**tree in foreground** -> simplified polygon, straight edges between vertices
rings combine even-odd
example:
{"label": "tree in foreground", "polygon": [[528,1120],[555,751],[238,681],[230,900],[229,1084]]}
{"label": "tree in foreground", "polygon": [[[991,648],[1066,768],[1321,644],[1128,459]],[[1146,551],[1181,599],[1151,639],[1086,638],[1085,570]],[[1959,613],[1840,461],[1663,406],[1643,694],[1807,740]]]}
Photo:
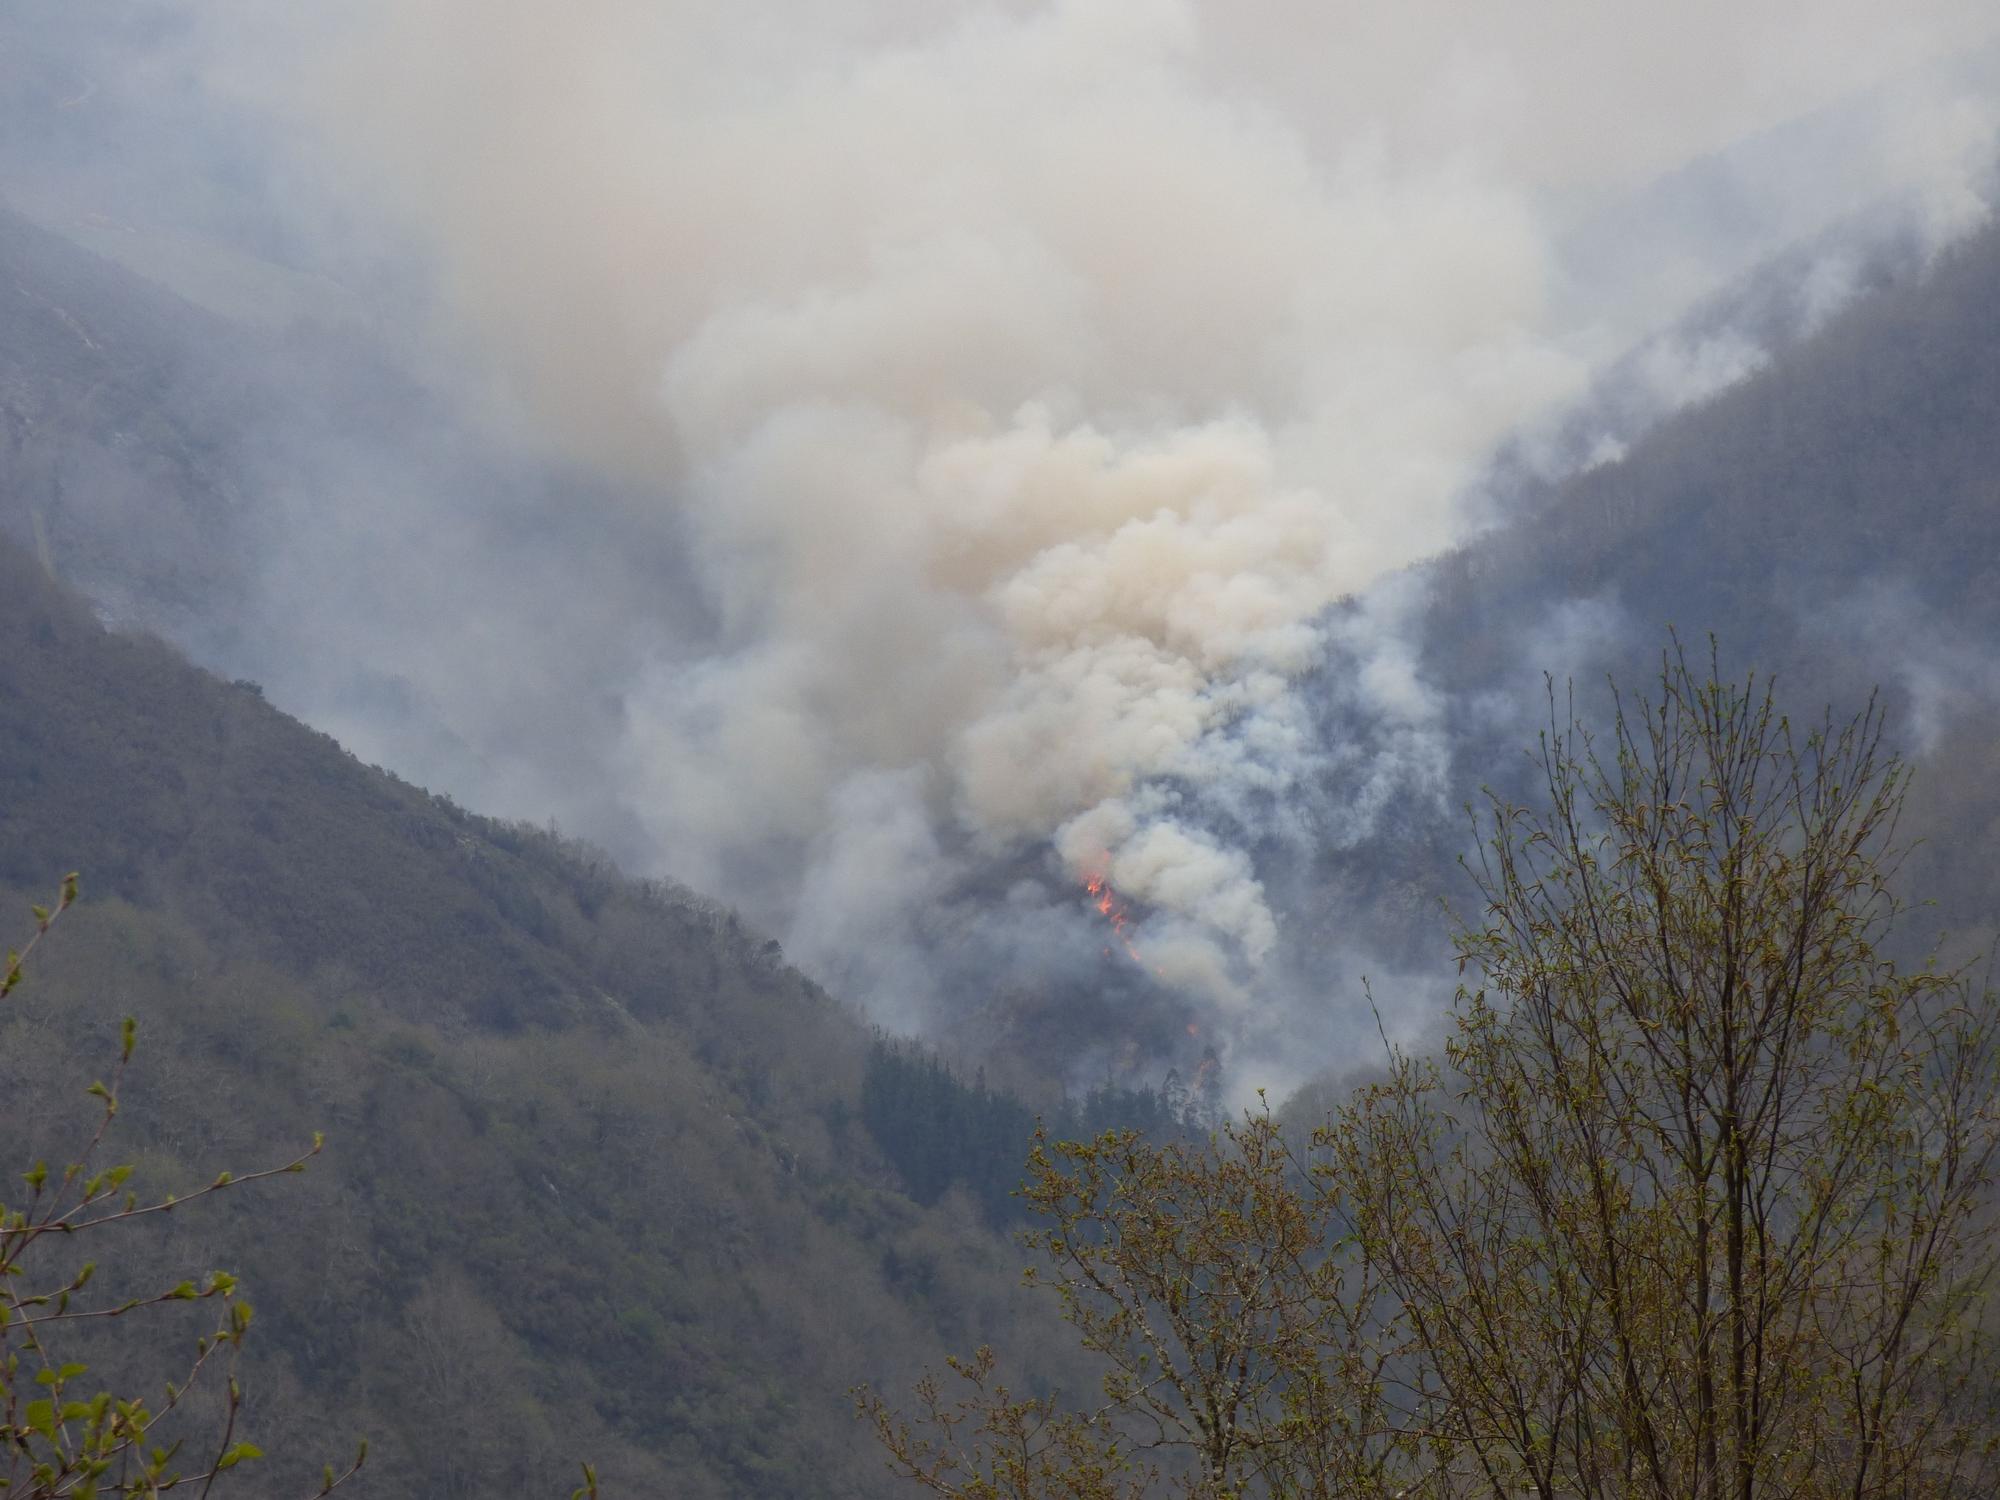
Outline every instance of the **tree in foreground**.
{"label": "tree in foreground", "polygon": [[1267,1494],[1391,1496],[1416,1457],[1416,1434],[1393,1402],[1396,1320],[1383,1315],[1378,1271],[1327,1211],[1308,1156],[1295,1150],[1268,1114],[1223,1127],[1210,1142],[1148,1143],[1126,1130],[1086,1143],[1036,1140],[1023,1197],[1044,1223],[1024,1237],[1044,1258],[1027,1280],[1052,1287],[1081,1344],[1106,1367],[1098,1400],[1085,1412],[1066,1411],[1051,1397],[1018,1398],[995,1382],[991,1350],[949,1365],[963,1393],[948,1403],[934,1378],[920,1384],[915,1421],[894,1412],[878,1394],[863,1391],[860,1403],[897,1472],[938,1494],[966,1500],[1111,1500],[1165,1492],[1204,1496]]}
{"label": "tree in foreground", "polygon": [[1458,938],[1459,963],[1481,981],[1457,1000],[1442,1066],[1404,1058],[1337,1123],[1340,1177],[1401,1308],[1422,1334],[1427,1378],[1453,1459],[1493,1493],[1564,1497],[1948,1496],[1990,1493],[1992,1368],[1978,1319],[1993,1260],[1987,1199],[1995,1149],[1995,1007],[1961,974],[1899,969],[1884,949],[1899,908],[1889,890],[1904,770],[1882,751],[1879,712],[1797,734],[1764,688],[1700,679],[1678,652],[1666,659],[1659,698],[1636,714],[1621,709],[1602,748],[1574,720],[1552,727],[1540,750],[1544,803],[1533,811],[1496,804],[1477,877],[1484,916]]}
{"label": "tree in foreground", "polygon": [[[119,1086],[135,1049],[136,1023],[127,1018],[111,1081],[90,1084],[99,1118],[70,1163],[55,1171],[40,1161],[22,1175],[24,1198],[0,1205],[0,1484],[0,1495],[28,1500],[90,1500],[96,1496],[150,1497],[186,1487],[206,1496],[221,1477],[262,1452],[236,1432],[243,1398],[234,1367],[253,1315],[235,1277],[223,1271],[111,1300],[92,1300],[98,1263],[82,1257],[141,1220],[265,1178],[301,1171],[322,1146],[317,1135],[308,1151],[281,1165],[239,1176],[223,1171],[206,1186],[182,1197],[141,1198],[129,1185],[131,1166],[98,1164],[119,1107]],[[65,1357],[66,1335],[86,1325],[129,1319],[142,1325],[147,1315],[185,1302],[215,1309],[214,1321],[164,1378],[157,1398],[93,1387],[87,1365]],[[36,931],[22,952],[8,952],[0,969],[0,1002],[22,985],[28,957],[77,898],[76,876],[67,877],[54,907],[34,909]],[[220,1383],[220,1430],[197,1442],[183,1421],[190,1398]],[[366,1443],[340,1473],[329,1467],[315,1496],[329,1495],[357,1473],[366,1455]]]}
{"label": "tree in foreground", "polygon": [[1989,1198],[1996,1145],[1994,1005],[1963,974],[1899,968],[1888,955],[1903,769],[1882,751],[1878,711],[1796,734],[1763,687],[1703,680],[1677,651],[1665,659],[1658,698],[1617,717],[1602,749],[1572,715],[1542,739],[1540,806],[1492,805],[1476,876],[1484,906],[1456,939],[1462,974],[1441,1061],[1392,1053],[1390,1072],[1318,1132],[1308,1159],[1270,1170],[1277,1129],[1260,1116],[1218,1136],[1207,1152],[1117,1138],[1037,1152],[1029,1192],[1070,1322],[1109,1366],[1102,1400],[1080,1415],[996,1391],[983,1353],[964,1401],[946,1408],[932,1386],[915,1423],[864,1397],[895,1470],[940,1494],[973,1498],[1106,1495],[1620,1497],[1751,1500],[1766,1496],[1917,1500],[1992,1493],[1995,1380],[1980,1318],[1993,1258]]}

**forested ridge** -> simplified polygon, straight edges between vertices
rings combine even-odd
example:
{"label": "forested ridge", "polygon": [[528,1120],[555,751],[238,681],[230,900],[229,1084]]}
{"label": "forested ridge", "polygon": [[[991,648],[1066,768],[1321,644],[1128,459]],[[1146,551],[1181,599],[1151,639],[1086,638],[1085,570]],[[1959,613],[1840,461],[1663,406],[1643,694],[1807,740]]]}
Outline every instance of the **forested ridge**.
{"label": "forested ridge", "polygon": [[[90,1115],[84,1094],[129,1014],[142,1028],[119,1128],[140,1174],[170,1191],[284,1155],[324,1129],[329,1147],[300,1179],[165,1220],[132,1240],[131,1275],[193,1264],[240,1270],[261,1311],[245,1367],[249,1417],[281,1480],[312,1471],[361,1433],[375,1442],[366,1494],[566,1494],[580,1457],[596,1461],[608,1494],[849,1496],[881,1492],[881,1464],[848,1409],[853,1381],[897,1391],[943,1351],[992,1342],[1019,1355],[1033,1389],[1088,1387],[1044,1305],[1017,1287],[1020,1165],[1039,1109],[1055,1135],[1137,1124],[1154,1140],[1200,1140],[1218,1116],[1212,1078],[1025,1101],[987,1084],[976,1057],[945,1058],[870,1028],[724,908],[670,883],[634,880],[555,830],[480,817],[371,766],[267,703],[257,685],[209,676],[144,629],[212,631],[242,579],[229,528],[257,505],[213,431],[231,397],[175,362],[187,338],[224,337],[224,325],[13,221],[0,221],[0,249],[23,294],[5,305],[1,411],[0,537],[0,921],[78,869],[84,894],[0,1019],[0,1164],[54,1153]],[[1902,924],[1919,952],[1942,930],[1952,957],[1984,949],[1999,929],[1992,851],[2000,834],[2000,612],[2000,230],[1950,251],[1925,279],[1860,303],[1758,376],[1664,424],[1622,459],[1568,479],[1538,511],[1419,570],[1422,671],[1449,694],[1451,784],[1433,808],[1395,808],[1362,841],[1313,850],[1288,877],[1299,920],[1366,935],[1412,965],[1448,963],[1436,901],[1457,877],[1458,803],[1517,774],[1551,615],[1585,604],[1611,624],[1568,659],[1586,681],[1655,660],[1665,627],[1719,636],[1728,663],[1779,673],[1788,704],[1857,703],[1880,683],[1893,740],[1912,751],[1901,887],[1932,901]]]}
{"label": "forested ridge", "polygon": [[1941,618],[1966,636],[1985,640],[2000,623],[2000,303],[2000,227],[1994,225],[1944,252],[1924,277],[1864,299],[1745,381],[1668,419],[1619,459],[1576,474],[1552,493],[1539,511],[1428,566],[1438,583],[1433,630],[1459,648],[1436,667],[1451,679],[1476,680],[1493,672],[1495,642],[1505,642],[1534,598],[1611,596],[1644,623],[1671,618],[1688,630],[1713,631],[1734,649],[1766,661],[1817,653],[1823,681],[1883,653],[1879,607],[1935,627]]}
{"label": "forested ridge", "polygon": [[1434,1053],[1388,1047],[1385,1069],[1301,1133],[1257,1108],[1197,1144],[1114,1132],[1086,1142],[1037,1140],[1025,1193],[1041,1222],[1025,1237],[1077,1340],[1106,1363],[1099,1390],[1067,1400],[1009,1387],[1005,1364],[984,1347],[916,1385],[905,1404],[871,1390],[863,1407],[898,1474],[942,1500],[1311,1497],[1315,1500],[1765,1500],[1969,1500],[1992,1493],[2000,1444],[1990,1290],[2000,1259],[1991,1204],[2000,1145],[2000,998],[1977,970],[1897,966],[1885,944],[1904,909],[1889,889],[1905,772],[1884,746],[1880,706],[1795,727],[1767,684],[1732,683],[1670,646],[1654,685],[1632,687],[1606,725],[1559,717],[1533,752],[1542,782],[1525,804],[1488,797],[1472,877],[1483,901],[1451,936],[1462,974]]}
{"label": "forested ridge", "polygon": [[[1484,785],[1519,792],[1528,762],[1523,750],[1549,721],[1542,674],[1602,711],[1607,675],[1629,684],[1649,678],[1669,630],[1692,644],[1714,635],[1727,670],[1775,677],[1799,713],[1832,704],[1851,712],[1878,692],[1914,775],[1904,826],[1914,844],[1901,875],[1929,905],[1909,926],[1926,941],[1947,932],[1955,956],[1978,954],[1995,939],[2000,894],[1987,853],[2000,833],[2000,683],[1991,666],[2000,649],[2000,224],[1967,237],[1918,275],[1859,300],[1745,380],[1667,418],[1618,457],[1536,491],[1534,508],[1411,570],[1413,654],[1448,748],[1440,781],[1414,784],[1360,835],[1326,840],[1285,874],[1302,909],[1340,917],[1370,933],[1375,953],[1414,967],[1435,959],[1439,901],[1460,897],[1456,861],[1466,847],[1461,809]],[[1319,734],[1329,744],[1377,745],[1373,726],[1348,704],[1339,656],[1322,670]],[[1321,790],[1331,802],[1357,793],[1337,766]]]}
{"label": "forested ridge", "polygon": [[208,678],[156,639],[110,632],[20,549],[0,542],[0,880],[9,912],[46,898],[51,871],[81,870],[84,895],[0,1020],[0,1153],[10,1162],[55,1155],[90,1113],[82,1087],[103,1070],[123,1015],[143,1028],[119,1127],[141,1178],[171,1192],[327,1133],[325,1154],[266,1198],[191,1211],[138,1238],[124,1275],[195,1263],[239,1270],[262,1315],[247,1354],[248,1421],[285,1476],[312,1472],[356,1433],[372,1437],[371,1494],[567,1493],[579,1457],[595,1459],[608,1493],[869,1494],[878,1463],[861,1451],[844,1392],[853,1379],[912,1372],[938,1344],[1038,1326],[1013,1286],[1012,1253],[970,1201],[933,1187],[915,1204],[870,1135],[859,1108],[871,1036],[856,1018],[786,966],[772,944],[690,892],[627,880],[553,834],[478,818],[366,766],[240,686]]}

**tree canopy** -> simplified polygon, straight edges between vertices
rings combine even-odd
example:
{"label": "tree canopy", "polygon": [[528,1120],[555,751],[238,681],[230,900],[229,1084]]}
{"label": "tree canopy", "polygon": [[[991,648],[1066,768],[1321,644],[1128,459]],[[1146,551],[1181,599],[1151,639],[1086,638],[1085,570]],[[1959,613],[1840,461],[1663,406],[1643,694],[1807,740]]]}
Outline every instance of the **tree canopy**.
{"label": "tree canopy", "polygon": [[1981,1301],[1994,1264],[1989,1193],[1999,1135],[1995,1004],[1968,974],[1891,961],[1903,767],[1883,749],[1880,712],[1795,729],[1764,684],[1699,673],[1676,646],[1650,700],[1619,707],[1602,741],[1551,697],[1535,805],[1490,801],[1472,874],[1482,904],[1455,936],[1461,975],[1438,1057],[1390,1048],[1387,1070],[1301,1143],[1259,1112],[1199,1143],[1149,1143],[1129,1133],[1037,1148],[1025,1194],[1045,1225],[1031,1239],[1080,1343],[1103,1361],[1102,1391],[1080,1408],[1005,1390],[990,1350],[953,1366],[967,1388],[956,1403],[927,1383],[910,1418],[870,1391],[861,1400],[895,1471],[935,1493],[971,1500],[1062,1495],[1631,1497],[1949,1497],[1989,1493],[1999,1432]]}

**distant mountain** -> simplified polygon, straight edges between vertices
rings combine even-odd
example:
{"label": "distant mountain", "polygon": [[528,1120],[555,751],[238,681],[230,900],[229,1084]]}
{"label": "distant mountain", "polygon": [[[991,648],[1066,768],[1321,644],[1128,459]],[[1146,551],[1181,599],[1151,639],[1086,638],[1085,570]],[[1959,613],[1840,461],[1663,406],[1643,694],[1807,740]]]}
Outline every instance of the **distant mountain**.
{"label": "distant mountain", "polygon": [[[1507,522],[1377,590],[1403,602],[1352,601],[1352,630],[1402,657],[1431,703],[1421,724],[1386,723],[1348,689],[1361,664],[1336,646],[1313,687],[1326,774],[1290,808],[1258,814],[1286,835],[1259,848],[1259,867],[1287,933],[1280,983],[1296,995],[1350,994],[1361,972],[1401,971],[1416,987],[1448,985],[1438,907],[1466,838],[1459,807],[1485,783],[1511,787],[1536,730],[1543,669],[1578,680],[1588,701],[1605,673],[1643,682],[1670,625],[1697,647],[1714,631],[1730,668],[1780,672],[1794,710],[1886,690],[1898,741],[1924,764],[1914,808],[2000,806],[1986,760],[2000,660],[2000,462],[2000,227],[1971,237],[1927,268],[1907,244],[1862,259],[1855,301],[1828,318],[1798,281],[1832,250],[1782,256],[1665,338],[1695,345],[1735,333],[1770,356],[1757,372],[1661,422],[1629,391],[1644,350],[1568,420],[1561,443],[1572,457],[1591,450],[1600,424],[1615,456],[1557,482],[1528,477],[1496,508]],[[107,619],[153,629],[414,778],[488,806],[516,805],[523,792],[622,859],[650,859],[603,756],[622,726],[616,691],[640,652],[704,649],[706,603],[656,524],[626,526],[633,500],[504,445],[422,388],[355,329],[304,327],[276,336],[218,318],[20,218],[0,215],[0,259],[18,294],[0,305],[0,526],[90,595]],[[1094,1021],[1087,995],[1022,991],[1002,977],[953,1007],[956,1048],[1010,1079],[1045,1070]],[[1910,866],[1910,887],[1941,898],[1934,920],[1972,938],[1993,928],[1994,887],[1947,839],[1933,839]],[[491,640],[492,674],[464,691],[424,667],[423,632],[462,617],[469,639]],[[1291,1006],[1284,1024],[1325,1011],[1325,1035],[1284,1042],[1336,1052],[1366,1028],[1346,1001]],[[564,620],[545,640],[533,620]]]}
{"label": "distant mountain", "polygon": [[[1878,687],[1890,712],[1890,739],[1918,768],[1905,835],[1923,842],[1904,876],[1908,891],[1939,906],[1921,921],[1950,928],[1970,947],[2000,930],[2000,880],[1986,855],[2000,788],[1991,747],[2000,728],[2000,224],[1949,250],[1922,280],[1864,300],[1765,370],[1647,434],[1623,460],[1574,476],[1539,513],[1427,569],[1434,603],[1425,621],[1426,670],[1462,697],[1494,682],[1564,608],[1595,600],[1613,626],[1566,663],[1639,681],[1671,626],[1698,648],[1706,632],[1719,637],[1727,664],[1781,677],[1784,702],[1801,718],[1830,703],[1851,708]],[[1468,734],[1459,764],[1472,784],[1486,751]]]}
{"label": "distant mountain", "polygon": [[1643,436],[1622,458],[1571,477],[1537,513],[1426,568],[1439,600],[1428,631],[1430,656],[1440,679],[1458,687],[1485,679],[1531,615],[1559,599],[1612,599],[1643,632],[1669,619],[1689,631],[1715,630],[1745,659],[1795,658],[1794,644],[1815,640],[1807,654],[1837,675],[1835,661],[1891,665],[1923,643],[1879,639],[1864,611],[1883,598],[1909,623],[1947,624],[1969,639],[2000,635],[2000,224],[1948,251],[1922,280],[1862,300],[1774,364]]}
{"label": "distant mountain", "polygon": [[[2000,933],[2000,877],[1990,858],[2000,818],[2000,463],[2000,224],[1944,253],[1926,274],[1869,295],[1739,383],[1661,422],[1621,455],[1540,492],[1525,513],[1386,586],[1414,603],[1394,627],[1433,706],[1424,729],[1445,752],[1423,777],[1411,772],[1361,836],[1267,854],[1286,906],[1321,931],[1356,934],[1376,960],[1441,971],[1440,898],[1463,899],[1454,864],[1469,842],[1462,808],[1487,785],[1516,798],[1532,791],[1524,750],[1549,722],[1542,672],[1601,729],[1609,717],[1606,676],[1643,698],[1671,630],[1698,656],[1717,638],[1724,672],[1779,677],[1781,703],[1799,720],[1853,712],[1878,688],[1889,714],[1888,744],[1912,760],[1917,779],[1901,834],[1918,844],[1901,878],[1910,898],[1932,903],[1905,924],[1919,947],[1944,932],[1954,955],[1978,954]],[[1313,689],[1322,741],[1360,760],[1392,741],[1351,701],[1348,658],[1331,656]],[[1312,805],[1352,805],[1355,775],[1337,756]],[[1344,612],[1362,630],[1372,602],[1357,599]]]}
{"label": "distant mountain", "polygon": [[234,364],[242,341],[232,327],[0,206],[0,381],[0,527],[88,588],[112,610],[159,625],[191,627],[240,603],[243,581],[232,567],[229,533],[242,505],[220,435],[228,431],[229,394],[213,377]]}
{"label": "distant mountain", "polygon": [[853,1496],[874,1493],[877,1470],[843,1394],[856,1379],[903,1381],[939,1352],[1005,1329],[1014,1348],[1046,1343],[1013,1281],[1018,1255],[958,1196],[924,1210],[903,1193],[860,1116],[869,1033],[731,916],[682,889],[625,880],[600,859],[549,834],[477,818],[368,766],[266,704],[253,686],[214,680],[153,637],[109,631],[27,551],[0,541],[0,937],[9,937],[67,869],[81,870],[86,898],[35,959],[33,978],[0,1015],[0,1163],[59,1156],[90,1117],[82,1087],[106,1068],[119,1016],[137,1015],[143,1040],[119,1126],[144,1180],[174,1192],[278,1158],[323,1128],[331,1144],[307,1175],[135,1236],[118,1269],[241,1270],[261,1313],[246,1368],[252,1434],[299,1480],[362,1433],[374,1439],[368,1494],[411,1497],[568,1493],[579,1457],[599,1462],[607,1494]]}
{"label": "distant mountain", "polygon": [[[73,1140],[125,1014],[142,1023],[120,1134],[144,1181],[175,1191],[283,1157],[319,1128],[331,1144],[307,1175],[153,1223],[125,1247],[130,1273],[240,1269],[261,1312],[246,1365],[250,1428],[289,1485],[369,1435],[368,1496],[563,1495],[589,1457],[612,1495],[861,1497],[882,1492],[881,1469],[843,1394],[859,1378],[898,1388],[944,1349],[1036,1350],[1029,1384],[1082,1381],[1045,1306],[1023,1298],[1001,1221],[1032,1107],[985,1080],[1048,1079],[1115,1050],[1138,1079],[1162,1068],[1161,1032],[1202,1070],[1156,1095],[1092,1097],[1061,1117],[1072,1125],[1212,1120],[1224,1065],[1137,963],[1025,976],[966,959],[945,1039],[970,1073],[870,1029],[733,913],[677,884],[627,879],[615,861],[672,857],[644,841],[616,758],[639,665],[711,658],[730,610],[691,576],[669,504],[544,453],[457,370],[451,395],[427,385],[401,335],[248,237],[175,242],[87,212],[88,192],[46,191],[167,117],[108,110],[95,138],[48,152],[36,220],[0,204],[0,946],[70,868],[87,892],[0,1014],[0,1172]],[[1356,1034],[1374,1042],[1359,975],[1392,1020],[1425,1017],[1452,982],[1439,902],[1464,897],[1465,801],[1533,791],[1523,751],[1547,723],[1544,669],[1601,725],[1606,674],[1641,694],[1671,628],[1698,654],[1715,634],[1726,672],[1777,673],[1793,712],[1850,711],[1878,684],[1918,774],[1904,825],[1914,944],[1942,928],[1956,957],[2000,939],[2000,225],[1924,265],[1925,239],[1881,230],[1850,262],[1795,247],[1609,373],[1590,401],[1500,458],[1487,531],[1336,609],[1313,681],[1318,779],[1264,805],[1215,809],[1188,790],[1187,821],[1240,817],[1283,935],[1262,981],[1286,995],[1257,1044],[1342,1071]],[[1756,225],[1817,222],[1839,122],[1691,168],[1572,227],[1565,268],[1586,311]],[[0,114],[55,132],[94,83],[77,44],[113,22],[48,5],[44,40],[0,56]],[[419,782],[485,808],[536,807],[591,840],[474,815]],[[116,1332],[91,1357],[112,1370],[129,1361]],[[1354,684],[1372,672],[1390,683],[1395,711]],[[996,906],[1020,872],[995,867]]]}
{"label": "distant mountain", "polygon": [[[710,626],[660,506],[547,457],[496,420],[468,412],[419,381],[396,355],[392,336],[349,322],[298,321],[278,330],[214,314],[0,205],[0,480],[0,529],[88,595],[107,622],[157,631],[214,671],[258,681],[273,699],[411,778],[486,806],[518,807],[523,774],[539,789],[532,805],[629,862],[638,854],[629,813],[606,795],[601,757],[618,740],[623,706],[606,688],[640,653],[684,650]],[[429,660],[410,643],[449,625],[486,649]],[[573,780],[548,776],[554,760],[577,768]]]}

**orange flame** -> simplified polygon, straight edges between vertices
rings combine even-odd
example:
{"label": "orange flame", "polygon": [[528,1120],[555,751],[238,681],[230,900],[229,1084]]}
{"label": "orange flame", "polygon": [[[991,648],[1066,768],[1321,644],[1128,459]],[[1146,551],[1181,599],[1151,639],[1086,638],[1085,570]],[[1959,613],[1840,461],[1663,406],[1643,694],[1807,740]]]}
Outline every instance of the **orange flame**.
{"label": "orange flame", "polygon": [[1100,875],[1093,875],[1086,878],[1084,886],[1097,910],[1105,917],[1118,941],[1133,962],[1144,966],[1131,937],[1132,919],[1128,910],[1104,877]]}

